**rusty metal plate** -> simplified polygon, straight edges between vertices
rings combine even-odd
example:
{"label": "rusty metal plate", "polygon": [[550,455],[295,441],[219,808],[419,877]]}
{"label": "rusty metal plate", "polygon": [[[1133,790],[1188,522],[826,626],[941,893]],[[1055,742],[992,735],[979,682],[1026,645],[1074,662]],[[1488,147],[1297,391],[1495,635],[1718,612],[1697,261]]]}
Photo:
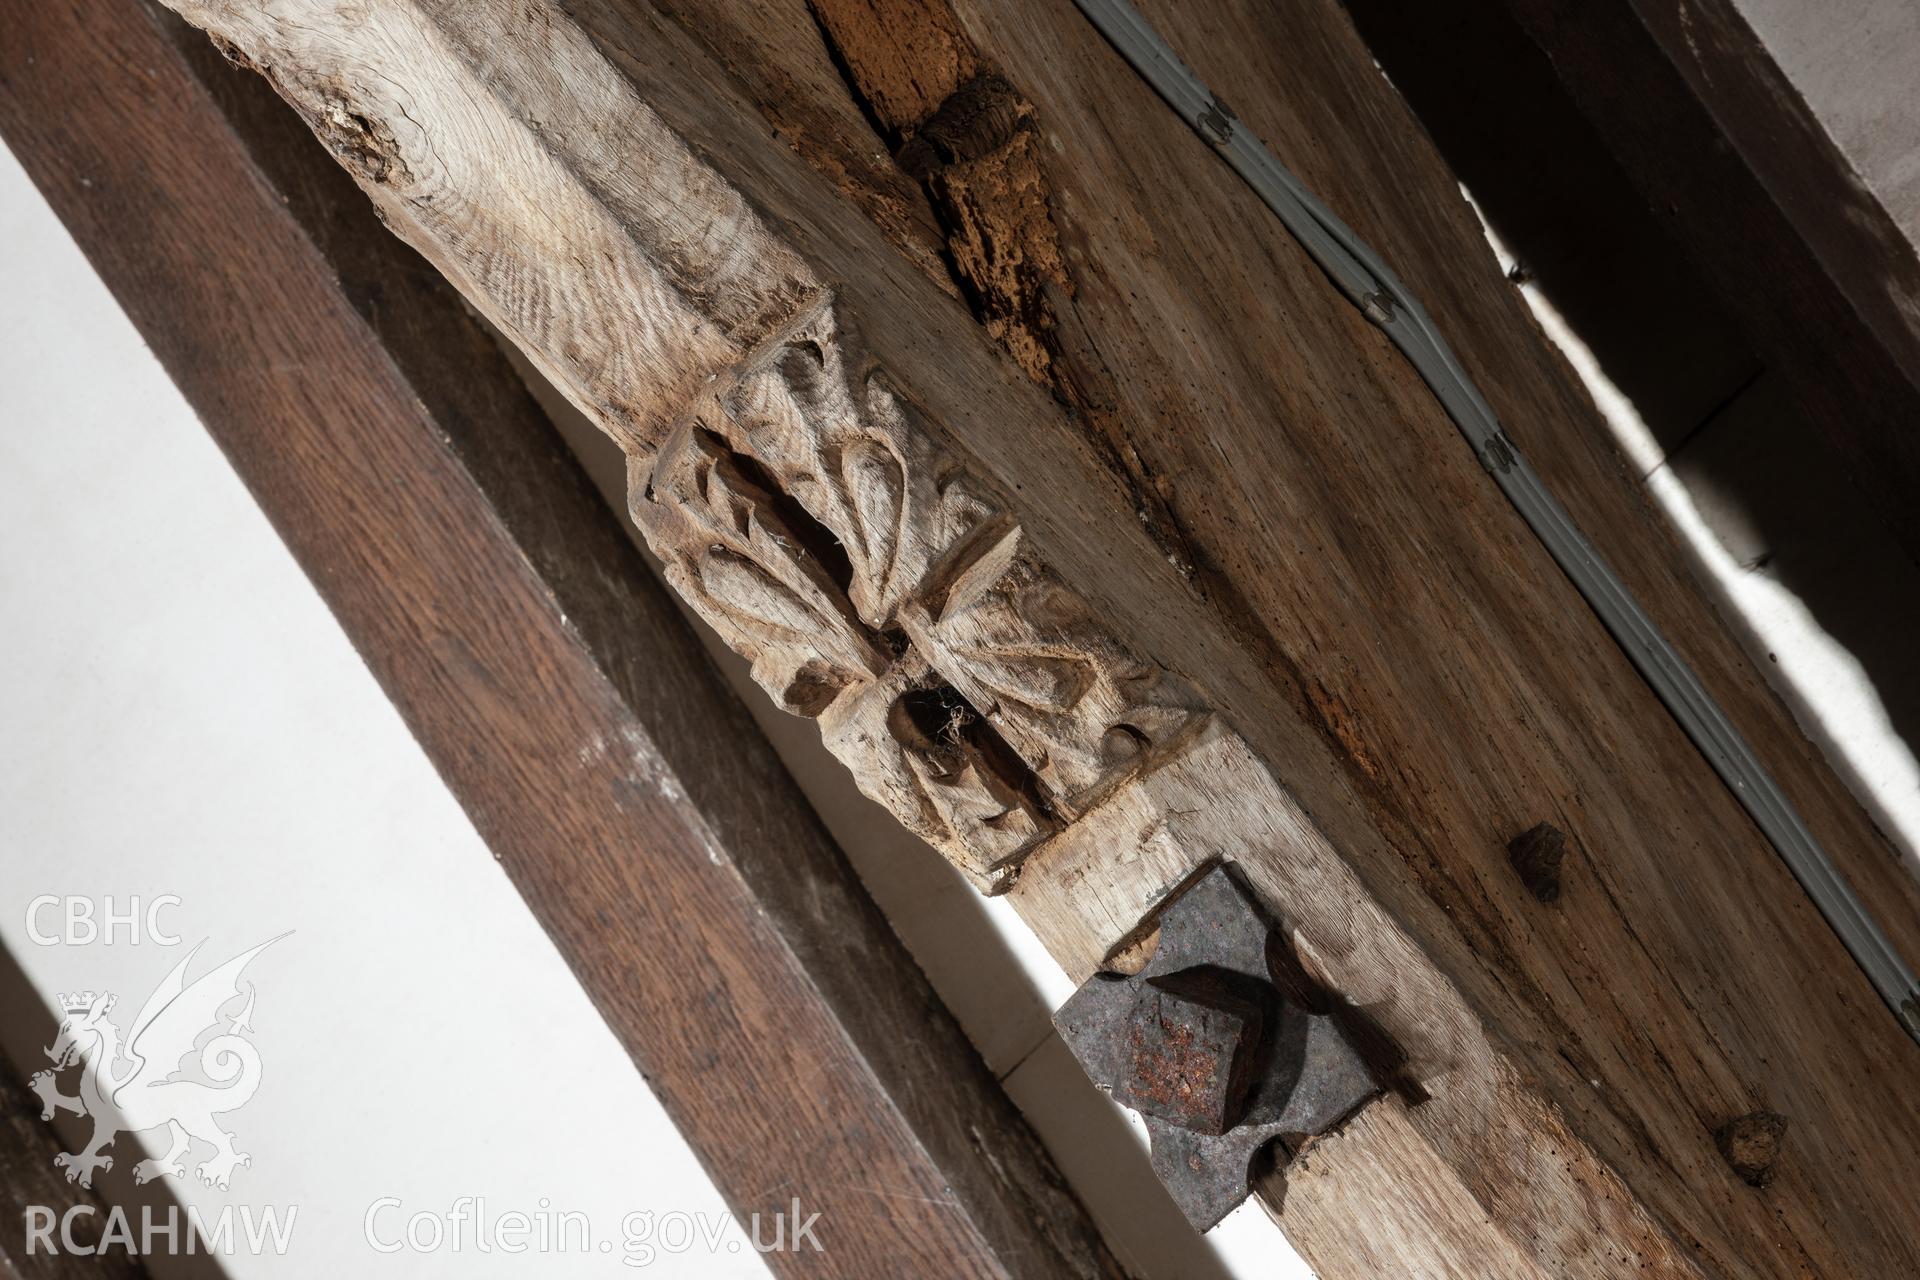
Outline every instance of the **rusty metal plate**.
{"label": "rusty metal plate", "polygon": [[1272,926],[1225,865],[1214,867],[1159,911],[1159,945],[1139,975],[1095,974],[1053,1017],[1057,1029],[1095,1083],[1142,1116],[1150,1133],[1152,1164],[1191,1224],[1208,1230],[1249,1195],[1252,1161],[1261,1148],[1277,1140],[1289,1157],[1309,1138],[1342,1121],[1379,1091],[1363,1061],[1333,1020],[1288,1000],[1274,984],[1267,956]]}

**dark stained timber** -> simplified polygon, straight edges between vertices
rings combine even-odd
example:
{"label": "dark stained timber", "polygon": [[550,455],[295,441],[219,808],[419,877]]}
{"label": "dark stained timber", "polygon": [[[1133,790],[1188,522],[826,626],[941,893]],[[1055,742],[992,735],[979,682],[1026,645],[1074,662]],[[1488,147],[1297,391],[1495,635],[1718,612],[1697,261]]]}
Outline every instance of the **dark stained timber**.
{"label": "dark stained timber", "polygon": [[202,37],[141,4],[9,1],[0,51],[0,130],[247,483],[575,973],[737,1212],[771,1214],[796,1198],[821,1216],[821,1250],[766,1255],[776,1273],[811,1276],[1110,1276],[1119,1269],[1041,1148],[948,1014],[616,522],[487,335],[434,270],[381,229],[366,202],[258,78],[225,66]]}

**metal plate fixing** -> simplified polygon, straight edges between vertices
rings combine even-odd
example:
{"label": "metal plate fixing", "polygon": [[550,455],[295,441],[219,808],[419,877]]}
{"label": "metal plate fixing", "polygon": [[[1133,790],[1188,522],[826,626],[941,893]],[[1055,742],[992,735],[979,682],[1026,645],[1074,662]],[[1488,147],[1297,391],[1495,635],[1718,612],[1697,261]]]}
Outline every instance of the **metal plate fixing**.
{"label": "metal plate fixing", "polygon": [[1149,1131],[1153,1166],[1190,1222],[1204,1232],[1249,1196],[1251,1164],[1260,1149],[1277,1138],[1291,1157],[1305,1139],[1342,1121],[1379,1091],[1365,1064],[1332,1019],[1289,1001],[1274,984],[1268,958],[1272,927],[1227,867],[1218,864],[1160,910],[1158,947],[1139,975],[1095,974],[1055,1013],[1054,1024],[1092,1079],[1122,1104],[1140,1113]]}

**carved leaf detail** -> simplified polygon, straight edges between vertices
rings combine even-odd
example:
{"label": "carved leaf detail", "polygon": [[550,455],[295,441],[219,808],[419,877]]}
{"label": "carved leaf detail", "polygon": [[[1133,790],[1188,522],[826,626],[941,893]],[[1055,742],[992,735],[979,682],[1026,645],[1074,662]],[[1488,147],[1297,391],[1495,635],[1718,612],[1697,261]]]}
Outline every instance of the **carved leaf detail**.
{"label": "carved leaf detail", "polygon": [[669,579],[729,644],[752,661],[754,678],[792,712],[811,716],[820,715],[842,690],[880,675],[888,665],[825,570],[776,510],[777,498],[748,478],[720,440],[689,430],[664,447],[633,512],[664,562]]}
{"label": "carved leaf detail", "polygon": [[861,791],[887,808],[905,827],[942,852],[985,893],[1004,892],[1020,858],[1058,827],[1033,795],[1032,783],[1005,749],[979,740],[979,718],[911,651],[883,677],[836,701],[818,721],[827,747],[850,766]]}
{"label": "carved leaf detail", "polygon": [[971,681],[995,694],[994,701],[1002,705],[1010,703],[1032,711],[1056,714],[1069,712],[1082,701],[1097,681],[1099,674],[1087,654],[1039,650],[992,649],[957,647],[949,651],[966,665]]}
{"label": "carved leaf detail", "polygon": [[871,672],[867,656],[853,646],[837,643],[844,631],[844,623],[833,616],[830,610],[807,600],[767,572],[760,564],[724,547],[714,547],[701,560],[698,569],[699,584],[705,595],[728,612],[738,623],[767,641],[803,648],[850,674]]}
{"label": "carved leaf detail", "polygon": [[860,438],[843,447],[841,473],[853,509],[858,513],[859,546],[856,583],[862,578],[872,584],[876,599],[864,613],[886,615],[894,602],[895,564],[907,521],[907,489],[904,465],[881,441]]}
{"label": "carved leaf detail", "polygon": [[817,718],[828,747],[850,765],[861,787],[989,892],[1005,890],[1022,856],[1181,741],[1207,714],[1191,689],[1130,653],[1083,594],[1040,560],[993,484],[949,458],[917,402],[874,367],[828,305],[761,350],[663,449],[634,508],[676,584],[735,649],[751,658],[755,678],[789,710]]}
{"label": "carved leaf detail", "polygon": [[903,624],[935,668],[978,708],[1046,786],[1058,811],[1078,812],[1131,772],[1147,765],[1155,748],[1178,740],[1202,709],[1192,691],[1129,653],[1082,597],[1010,537],[975,547],[975,559],[956,573],[946,599],[907,612]]}
{"label": "carved leaf detail", "polygon": [[904,756],[923,797],[952,836],[974,850],[987,867],[1019,852],[1040,834],[1040,827],[1029,811],[997,793],[985,775],[969,761],[952,774],[939,773],[936,764],[909,751]]}
{"label": "carved leaf detail", "polygon": [[873,630],[893,627],[899,610],[984,523],[1005,517],[982,483],[960,474],[943,458],[918,409],[871,366],[828,308],[787,338],[723,396],[707,426],[757,462],[842,546],[853,571],[846,593],[859,617]]}

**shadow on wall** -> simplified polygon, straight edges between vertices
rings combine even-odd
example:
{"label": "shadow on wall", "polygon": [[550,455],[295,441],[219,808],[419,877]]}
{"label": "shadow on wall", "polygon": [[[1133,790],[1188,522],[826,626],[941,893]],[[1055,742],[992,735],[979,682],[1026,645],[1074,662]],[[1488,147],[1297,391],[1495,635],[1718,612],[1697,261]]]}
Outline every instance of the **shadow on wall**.
{"label": "shadow on wall", "polygon": [[[1547,58],[1491,0],[1409,6],[1394,0],[1347,0],[1349,10],[1388,78],[1399,89],[1519,266],[1515,280],[1536,284],[1636,408],[1704,518],[1741,568],[1765,576],[1801,600],[1817,623],[1861,663],[1901,740],[1920,745],[1920,672],[1911,659],[1920,630],[1920,565],[1877,518],[1779,369],[1769,368],[1702,274],[1684,255],[1597,133],[1576,108]],[[1802,698],[1780,688],[1810,733],[1818,720]],[[1856,775],[1849,780],[1870,813],[1884,813]],[[1851,772],[1825,741],[1835,768]]]}

